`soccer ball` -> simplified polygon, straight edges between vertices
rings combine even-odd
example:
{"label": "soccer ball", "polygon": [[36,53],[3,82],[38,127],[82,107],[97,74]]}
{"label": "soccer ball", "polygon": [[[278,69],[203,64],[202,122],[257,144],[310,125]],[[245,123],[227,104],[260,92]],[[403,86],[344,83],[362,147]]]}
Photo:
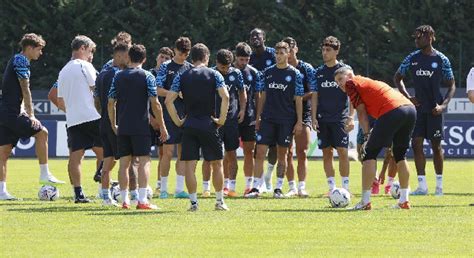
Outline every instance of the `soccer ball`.
{"label": "soccer ball", "polygon": [[150,200],[153,198],[153,189],[149,186],[147,186],[147,199]]}
{"label": "soccer ball", "polygon": [[400,185],[398,181],[396,181],[392,183],[391,190],[390,192],[392,197],[395,199],[399,199],[400,197]]}
{"label": "soccer ball", "polygon": [[59,191],[56,187],[49,185],[43,185],[40,189],[38,193],[38,196],[40,200],[45,201],[54,201],[58,199],[59,197]]}
{"label": "soccer ball", "polygon": [[332,207],[335,208],[343,208],[348,206],[350,202],[350,194],[346,189],[340,188],[334,188],[336,189],[332,190],[329,196],[329,201]]}
{"label": "soccer ball", "polygon": [[114,182],[112,183],[111,184],[110,191],[110,195],[112,199],[118,202],[120,202],[120,198],[121,192],[120,187],[118,182]]}

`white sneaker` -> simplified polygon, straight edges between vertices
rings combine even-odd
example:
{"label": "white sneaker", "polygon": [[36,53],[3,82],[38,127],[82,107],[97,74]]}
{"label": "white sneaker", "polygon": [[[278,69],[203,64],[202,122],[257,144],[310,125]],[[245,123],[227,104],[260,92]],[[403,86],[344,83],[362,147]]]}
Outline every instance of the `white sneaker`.
{"label": "white sneaker", "polygon": [[435,196],[443,196],[443,189],[439,187],[436,187],[435,192]]}
{"label": "white sneaker", "polygon": [[259,189],[258,189],[260,193],[267,193],[267,186],[265,182],[262,182],[262,183]]}
{"label": "white sneaker", "polygon": [[419,187],[414,191],[409,194],[412,195],[428,195],[428,189],[423,189]]}
{"label": "white sneaker", "polygon": [[265,173],[264,180],[264,185],[266,186],[261,188],[265,188],[266,193],[267,192],[271,192],[273,191],[272,180],[272,175],[268,176]]}
{"label": "white sneaker", "polygon": [[298,193],[296,189],[290,189],[288,193],[285,194],[285,197],[290,198],[298,195]]}
{"label": "white sneaker", "polygon": [[258,198],[260,194],[258,189],[256,188],[252,188],[249,193],[245,194],[244,197],[244,198],[255,199],[253,198]]}
{"label": "white sneaker", "polygon": [[117,202],[117,201],[110,199],[106,199],[104,200],[103,201],[102,206],[113,207],[120,207],[120,206]]}
{"label": "white sneaker", "polygon": [[219,202],[216,202],[215,206],[215,210],[218,211],[229,211],[229,209],[226,204],[222,201],[217,201]]}
{"label": "white sneaker", "polygon": [[42,176],[40,176],[39,180],[40,184],[47,185],[65,184],[65,182],[57,179],[50,173],[48,173],[48,175],[44,177]]}
{"label": "white sneaker", "polygon": [[189,206],[191,207],[187,210],[190,212],[194,212],[198,211],[198,205],[197,203],[193,203]]}
{"label": "white sneaker", "polygon": [[309,195],[305,189],[302,189],[298,190],[298,196],[302,198],[306,198],[310,196]]}
{"label": "white sneaker", "polygon": [[21,200],[20,198],[17,198],[11,195],[7,192],[0,194],[0,200],[14,201]]}

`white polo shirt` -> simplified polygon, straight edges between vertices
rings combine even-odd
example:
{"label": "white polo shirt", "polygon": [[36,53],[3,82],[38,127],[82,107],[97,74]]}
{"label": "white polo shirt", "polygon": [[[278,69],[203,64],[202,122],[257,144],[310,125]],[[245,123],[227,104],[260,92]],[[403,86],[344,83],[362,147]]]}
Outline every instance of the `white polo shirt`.
{"label": "white polo shirt", "polygon": [[467,77],[466,81],[467,85],[466,88],[466,92],[469,92],[470,90],[474,90],[474,66],[470,71]]}
{"label": "white polo shirt", "polygon": [[64,99],[66,110],[66,121],[68,128],[73,126],[100,119],[100,115],[95,108],[93,96],[93,86],[95,85],[96,75],[96,71],[92,64],[86,61],[78,59],[74,59],[69,61],[62,69],[59,74],[58,83],[58,96]]}

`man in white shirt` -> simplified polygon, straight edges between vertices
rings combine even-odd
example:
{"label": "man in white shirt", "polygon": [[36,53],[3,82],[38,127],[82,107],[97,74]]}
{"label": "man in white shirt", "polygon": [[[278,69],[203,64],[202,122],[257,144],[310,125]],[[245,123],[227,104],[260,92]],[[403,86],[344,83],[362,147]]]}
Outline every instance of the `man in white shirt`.
{"label": "man in white shirt", "polygon": [[468,97],[472,104],[473,102],[474,104],[474,67],[472,67],[467,77],[466,82],[467,83],[466,90]]}
{"label": "man in white shirt", "polygon": [[68,135],[68,146],[70,151],[68,167],[69,175],[74,188],[75,198],[75,203],[87,203],[91,201],[86,198],[82,190],[81,183],[81,161],[84,155],[86,149],[92,148],[95,142],[100,142],[99,125],[100,115],[95,108],[94,104],[93,93],[96,77],[96,71],[92,64],[88,61],[92,59],[96,45],[88,36],[79,35],[74,38],[71,44],[72,52],[72,58],[62,69],[59,74],[58,83],[58,100],[59,108],[66,111],[66,119]]}

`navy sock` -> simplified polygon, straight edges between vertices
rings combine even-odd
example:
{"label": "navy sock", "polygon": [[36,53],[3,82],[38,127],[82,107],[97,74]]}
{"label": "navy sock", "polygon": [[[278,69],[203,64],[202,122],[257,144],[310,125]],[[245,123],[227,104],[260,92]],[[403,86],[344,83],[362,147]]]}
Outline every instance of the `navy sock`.
{"label": "navy sock", "polygon": [[83,192],[82,191],[82,187],[80,186],[76,187],[74,187],[75,198],[77,199],[78,198],[83,198],[84,196]]}

